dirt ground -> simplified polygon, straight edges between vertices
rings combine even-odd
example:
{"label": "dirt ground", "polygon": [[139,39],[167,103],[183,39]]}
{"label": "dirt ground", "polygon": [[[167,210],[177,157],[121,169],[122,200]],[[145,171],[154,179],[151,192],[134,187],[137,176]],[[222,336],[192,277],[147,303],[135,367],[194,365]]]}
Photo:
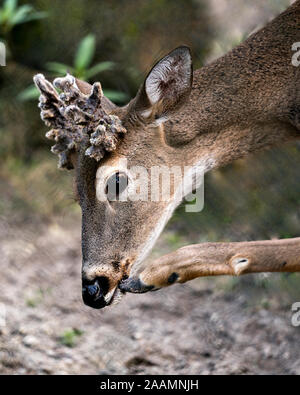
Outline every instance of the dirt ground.
{"label": "dirt ground", "polygon": [[63,224],[10,226],[2,217],[0,224],[0,268],[1,272],[0,319],[0,373],[5,374],[247,374],[300,374],[299,358],[300,354],[299,328],[292,328],[290,307],[279,305],[274,309],[251,307],[246,293],[233,293],[215,287],[215,281],[197,280],[185,285],[179,285],[157,292],[141,295],[126,295],[118,305],[97,311],[85,307],[81,300],[80,265],[80,223]]}

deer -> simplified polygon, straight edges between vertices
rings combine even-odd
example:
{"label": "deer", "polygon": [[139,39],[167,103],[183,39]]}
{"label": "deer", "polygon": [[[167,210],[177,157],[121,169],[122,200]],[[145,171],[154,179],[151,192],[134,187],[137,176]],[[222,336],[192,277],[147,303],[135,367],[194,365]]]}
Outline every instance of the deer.
{"label": "deer", "polygon": [[[56,141],[51,152],[59,155],[59,168],[74,169],[76,194],[82,213],[82,298],[87,306],[98,309],[114,304],[126,293],[143,293],[206,276],[238,276],[251,273],[300,272],[300,238],[277,240],[201,244],[186,246],[142,266],[172,214],[181,201],[176,192],[182,185],[182,181],[172,178],[171,193],[169,199],[156,201],[124,201],[119,197],[127,190],[135,187],[135,179],[128,168],[141,165],[148,173],[153,166],[190,166],[204,174],[257,151],[300,139],[300,68],[295,65],[295,43],[300,41],[300,0],[297,0],[285,11],[228,53],[208,65],[193,71],[191,50],[185,46],[177,47],[155,64],[146,77],[137,94],[126,106],[118,107],[104,96],[99,81],[91,85],[70,75],[55,79],[52,85],[41,73],[35,76],[34,81],[41,94],[39,104],[42,119],[51,130],[45,136]],[[115,200],[108,192],[109,185],[115,188]],[[122,164],[126,159],[127,167]]]}

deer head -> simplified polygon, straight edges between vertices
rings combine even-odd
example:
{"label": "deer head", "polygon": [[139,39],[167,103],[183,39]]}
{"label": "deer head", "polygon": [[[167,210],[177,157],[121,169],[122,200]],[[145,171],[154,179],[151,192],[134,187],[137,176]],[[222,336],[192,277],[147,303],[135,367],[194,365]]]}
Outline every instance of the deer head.
{"label": "deer head", "polygon": [[[132,266],[142,261],[150,250],[176,206],[174,199],[177,186],[173,185],[171,196],[167,201],[136,201],[130,200],[122,201],[122,195],[135,189],[135,176],[130,172],[131,168],[142,167],[146,172],[150,172],[151,167],[175,164],[181,166],[190,161],[183,160],[183,153],[179,153],[167,143],[162,126],[188,99],[192,85],[192,60],[188,47],[179,47],[158,62],[149,73],[134,99],[123,108],[118,108],[103,95],[100,84],[96,82],[93,86],[69,76],[54,80],[54,86],[40,74],[35,76],[34,80],[41,93],[40,102],[41,116],[47,126],[53,128],[45,135],[56,142],[51,151],[59,156],[59,168],[75,169],[76,187],[78,200],[82,210],[82,250],[83,262],[82,271],[83,299],[86,304],[95,308],[101,308],[112,303],[120,293],[118,286],[121,280],[128,276]],[[61,91],[60,95],[55,88]]]}
{"label": "deer head", "polygon": [[[109,305],[120,293],[119,289],[145,291],[178,281],[193,278],[197,270],[191,274],[182,260],[182,254],[175,255],[182,264],[183,275],[167,270],[166,263],[160,271],[157,265],[148,267],[140,282],[130,282],[140,264],[145,258],[185,193],[182,187],[186,177],[171,177],[169,195],[160,199],[152,199],[152,195],[144,199],[126,199],[141,186],[136,169],[140,169],[143,177],[148,179],[153,167],[183,168],[190,167],[191,171],[187,175],[192,181],[190,185],[198,186],[198,175],[258,150],[300,138],[299,110],[300,106],[299,81],[300,69],[292,63],[294,43],[299,40],[300,0],[297,0],[290,8],[226,55],[209,65],[198,70],[193,75],[191,55],[188,47],[179,47],[158,62],[149,73],[134,99],[123,108],[118,108],[104,97],[99,82],[91,86],[70,76],[54,81],[54,85],[63,92],[59,95],[53,86],[40,75],[35,76],[35,82],[41,92],[40,106],[43,120],[53,128],[46,136],[57,141],[52,151],[59,155],[59,167],[75,168],[78,199],[82,210],[82,250],[83,260],[82,277],[84,302],[91,307],[99,308]],[[128,287],[119,284],[130,274]],[[249,261],[237,259],[239,265]],[[216,246],[208,246],[215,253]]]}

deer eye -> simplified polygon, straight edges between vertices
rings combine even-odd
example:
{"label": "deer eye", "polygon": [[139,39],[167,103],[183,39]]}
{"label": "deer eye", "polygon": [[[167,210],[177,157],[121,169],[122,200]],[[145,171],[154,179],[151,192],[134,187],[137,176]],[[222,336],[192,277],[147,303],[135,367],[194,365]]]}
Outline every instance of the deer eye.
{"label": "deer eye", "polygon": [[128,178],[126,174],[124,173],[118,172],[114,174],[107,180],[107,182],[105,188],[105,192],[109,201],[114,201],[118,200],[119,195],[127,188],[128,184]]}

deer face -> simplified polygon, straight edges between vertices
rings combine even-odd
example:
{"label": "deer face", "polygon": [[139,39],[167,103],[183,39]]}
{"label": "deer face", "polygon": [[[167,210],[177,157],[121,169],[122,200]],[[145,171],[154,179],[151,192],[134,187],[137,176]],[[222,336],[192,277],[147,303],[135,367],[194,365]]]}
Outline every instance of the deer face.
{"label": "deer face", "polygon": [[192,63],[189,49],[185,47],[178,47],[154,66],[146,78],[137,95],[126,107],[118,108],[102,95],[100,84],[91,85],[73,79],[69,76],[54,82],[64,93],[58,96],[54,88],[40,75],[35,77],[35,81],[42,94],[40,104],[44,121],[55,128],[47,136],[55,139],[57,144],[51,149],[60,156],[60,167],[75,168],[78,200],[82,210],[82,250],[83,262],[82,273],[83,299],[86,304],[94,308],[102,308],[112,303],[120,294],[118,284],[146,257],[178,203],[176,199],[176,179],[172,181],[170,197],[153,201],[149,185],[142,191],[143,180],[151,180],[150,173],[153,166],[159,167],[168,166],[174,159],[174,149],[167,145],[162,124],[179,109],[189,96],[192,83]]}

